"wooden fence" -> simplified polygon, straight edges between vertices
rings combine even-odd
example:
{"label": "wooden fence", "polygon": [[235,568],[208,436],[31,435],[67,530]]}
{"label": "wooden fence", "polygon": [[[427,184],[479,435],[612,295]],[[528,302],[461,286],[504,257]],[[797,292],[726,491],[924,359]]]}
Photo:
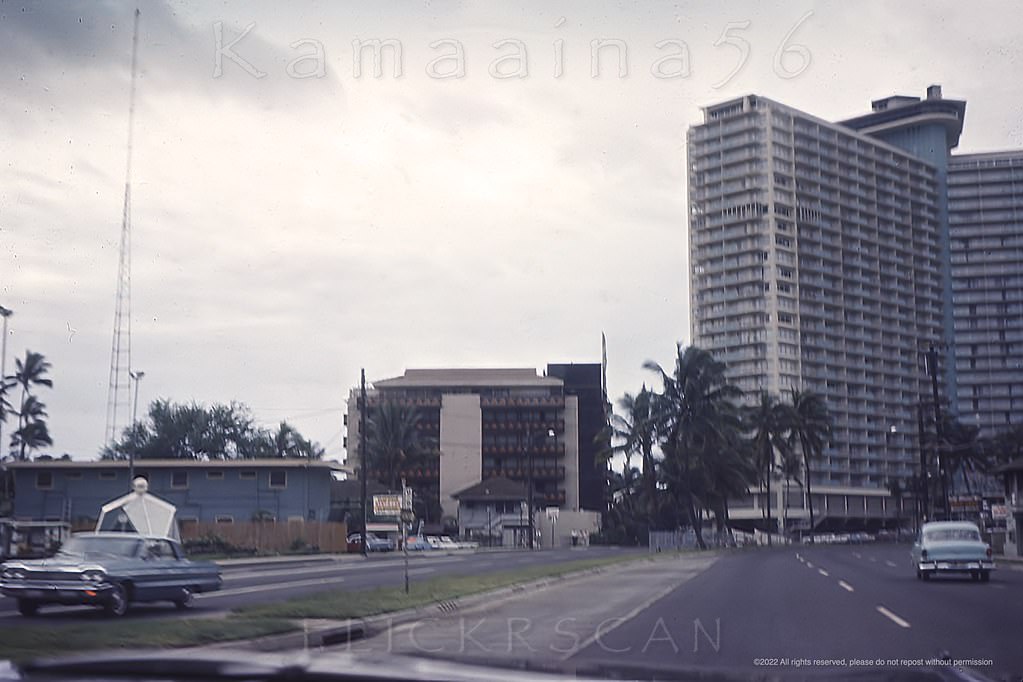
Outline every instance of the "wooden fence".
{"label": "wooden fence", "polygon": [[261,522],[227,523],[203,522],[180,522],[180,534],[183,542],[208,540],[212,543],[221,542],[237,549],[259,552],[281,552],[315,548],[322,552],[342,553],[347,551],[347,524],[338,522],[295,521],[277,522],[265,521]]}

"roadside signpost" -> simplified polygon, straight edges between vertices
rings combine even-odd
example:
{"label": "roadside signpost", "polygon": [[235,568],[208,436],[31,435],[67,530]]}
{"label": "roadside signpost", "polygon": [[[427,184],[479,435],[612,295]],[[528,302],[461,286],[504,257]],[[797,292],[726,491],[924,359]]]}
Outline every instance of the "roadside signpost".
{"label": "roadside signpost", "polygon": [[551,549],[555,548],[555,528],[559,513],[559,507],[553,506],[546,507],[546,515],[551,523]]}
{"label": "roadside signpost", "polygon": [[404,563],[404,581],[405,593],[408,595],[410,590],[409,581],[408,549],[407,547],[409,528],[414,519],[412,507],[413,497],[412,489],[408,487],[404,478],[402,480],[402,494],[393,496],[398,498],[399,503],[402,538],[403,555]]}

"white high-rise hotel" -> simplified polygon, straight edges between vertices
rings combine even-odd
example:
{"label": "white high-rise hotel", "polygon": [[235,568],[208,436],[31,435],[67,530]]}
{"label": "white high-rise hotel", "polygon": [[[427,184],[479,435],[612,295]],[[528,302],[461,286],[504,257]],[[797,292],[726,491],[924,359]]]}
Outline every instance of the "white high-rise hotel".
{"label": "white high-rise hotel", "polygon": [[[830,122],[753,94],[705,108],[704,122],[688,131],[692,341],[726,363],[730,377],[745,391],[783,394],[793,387],[823,394],[834,416],[833,442],[811,472],[817,518],[848,521],[890,518],[894,512],[886,487],[896,479],[904,484],[919,471],[917,404],[930,400],[930,385],[921,354],[933,343],[941,350],[942,398],[958,395],[963,414],[987,425],[1023,417],[1023,386],[1019,401],[1007,395],[1013,387],[999,383],[996,417],[992,419],[977,396],[957,391],[957,361],[993,367],[1019,366],[1023,329],[1019,308],[1023,301],[1020,265],[1023,248],[1023,164],[999,163],[999,177],[1009,174],[996,204],[984,190],[985,156],[949,157],[962,132],[966,102],[942,98],[940,86],[931,86],[925,98],[893,97],[873,102],[872,113],[842,122]],[[966,257],[974,269],[997,265],[997,278],[973,277],[974,299],[959,306]],[[973,340],[966,350],[955,342],[963,323],[952,316],[963,305],[979,322],[965,323],[974,333],[994,333],[987,343]],[[966,197],[979,204],[967,217],[955,202]],[[798,493],[793,495],[791,517],[805,515]],[[737,509],[737,516],[760,517],[759,508]],[[1016,322],[993,321],[1011,311]],[[989,213],[978,213],[986,197]],[[986,251],[969,250],[982,243]]]}

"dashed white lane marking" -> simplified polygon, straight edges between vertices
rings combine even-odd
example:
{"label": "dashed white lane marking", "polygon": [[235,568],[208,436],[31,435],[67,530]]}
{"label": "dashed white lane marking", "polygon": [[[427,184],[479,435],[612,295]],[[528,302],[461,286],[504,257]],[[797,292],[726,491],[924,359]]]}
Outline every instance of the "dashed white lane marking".
{"label": "dashed white lane marking", "polygon": [[875,557],[869,557],[869,559],[870,561],[875,563],[877,562],[877,558]]}
{"label": "dashed white lane marking", "polygon": [[888,566],[893,568],[897,568],[897,564],[891,561],[887,560],[886,559],[885,564]]}
{"label": "dashed white lane marking", "polygon": [[829,574],[826,570],[822,569],[818,569],[819,574],[828,578]]}
{"label": "dashed white lane marking", "polygon": [[876,608],[878,612],[886,617],[896,624],[903,628],[910,628],[911,626],[909,622],[903,619],[896,614],[879,604]]}
{"label": "dashed white lane marking", "polygon": [[815,567],[814,566],[810,561],[806,561],[806,566],[811,569]]}
{"label": "dashed white lane marking", "polygon": [[860,559],[862,559],[862,554],[858,552],[853,552],[852,554],[855,558]]}
{"label": "dashed white lane marking", "polygon": [[846,582],[840,579],[839,584],[843,589],[844,589],[849,592],[853,592],[855,590],[854,589],[851,585]]}

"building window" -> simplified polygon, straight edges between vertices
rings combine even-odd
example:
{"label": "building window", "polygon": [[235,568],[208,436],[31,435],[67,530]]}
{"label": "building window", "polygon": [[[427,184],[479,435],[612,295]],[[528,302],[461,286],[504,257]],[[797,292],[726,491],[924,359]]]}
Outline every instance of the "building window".
{"label": "building window", "polygon": [[243,470],[239,472],[239,478],[242,480],[256,480],[256,472],[253,470]]}
{"label": "building window", "polygon": [[184,489],[188,487],[188,471],[173,471],[171,474],[171,489]]}
{"label": "building window", "polygon": [[232,515],[217,515],[215,518],[215,522],[218,524],[233,524],[234,520]]}
{"label": "building window", "polygon": [[97,477],[101,480],[116,480],[118,472],[114,471],[100,471]]}
{"label": "building window", "polygon": [[287,488],[287,472],[283,470],[273,470],[269,472],[269,488]]}
{"label": "building window", "polygon": [[221,470],[211,470],[206,472],[206,476],[208,480],[224,480],[224,472]]}
{"label": "building window", "polygon": [[48,471],[41,471],[36,473],[36,488],[40,490],[49,490],[53,488],[53,473]]}

